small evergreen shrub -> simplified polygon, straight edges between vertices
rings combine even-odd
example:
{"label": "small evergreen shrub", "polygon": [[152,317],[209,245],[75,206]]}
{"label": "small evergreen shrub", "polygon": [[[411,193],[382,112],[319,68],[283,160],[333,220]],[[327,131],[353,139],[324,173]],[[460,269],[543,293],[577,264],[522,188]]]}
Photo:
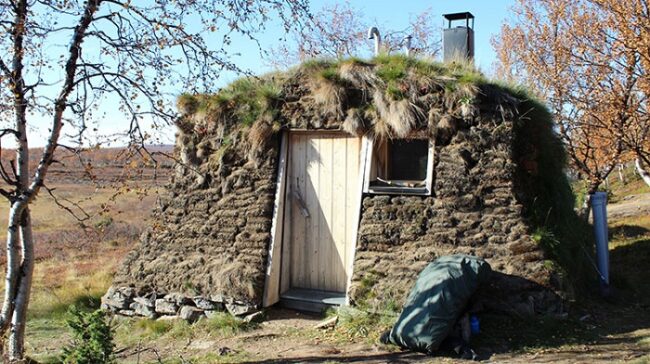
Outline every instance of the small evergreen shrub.
{"label": "small evergreen shrub", "polygon": [[75,306],[71,306],[68,312],[69,318],[65,321],[72,331],[73,339],[73,344],[63,349],[63,362],[67,364],[102,364],[115,363],[113,352],[115,346],[113,342],[114,330],[107,321],[106,312],[102,310],[96,310],[91,312],[87,312],[79,309]]}

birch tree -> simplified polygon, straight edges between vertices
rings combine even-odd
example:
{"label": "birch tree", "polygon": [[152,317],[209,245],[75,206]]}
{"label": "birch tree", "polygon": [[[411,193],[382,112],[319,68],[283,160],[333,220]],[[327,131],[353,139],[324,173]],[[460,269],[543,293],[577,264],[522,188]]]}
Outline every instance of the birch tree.
{"label": "birch tree", "polygon": [[[648,186],[650,186],[650,114],[648,108],[648,99],[650,95],[650,2],[646,0],[589,0],[589,3],[595,6],[606,15],[604,23],[606,29],[613,29],[605,35],[618,45],[628,57],[636,62],[636,66],[632,71],[638,80],[635,95],[636,111],[634,115],[635,121],[623,136],[623,142],[630,157],[634,159],[636,170]],[[617,71],[615,65],[609,65],[613,72]]]}
{"label": "birch tree", "polygon": [[[550,105],[573,167],[587,182],[587,195],[591,195],[616,167],[637,149],[642,155],[648,143],[647,92],[643,85],[647,82],[646,68],[640,55],[641,48],[629,46],[647,35],[631,29],[635,24],[602,5],[618,3],[622,12],[628,2],[615,0],[519,0],[514,8],[515,17],[511,24],[503,24],[500,35],[493,40],[499,61],[497,73],[508,79],[523,83],[535,89]],[[633,41],[624,39],[633,33],[638,37]],[[583,210],[587,211],[589,199]]]}
{"label": "birch tree", "polygon": [[[6,274],[3,305],[0,314],[0,336],[7,338],[2,352],[9,362],[22,362],[24,355],[24,335],[34,267],[34,244],[29,207],[47,182],[48,171],[58,147],[72,149],[83,145],[87,129],[107,124],[118,118],[127,118],[128,122],[124,135],[134,144],[143,143],[147,136],[144,124],[161,125],[172,122],[176,116],[172,101],[181,91],[212,90],[220,74],[225,71],[244,72],[229,58],[229,45],[236,38],[258,43],[258,36],[271,21],[287,30],[302,28],[309,19],[308,0],[223,0],[132,1],[128,0],[0,0],[0,119],[3,123],[0,133],[0,143],[15,145],[15,162],[0,167],[0,176],[5,182],[0,191],[10,205],[6,245]],[[29,134],[37,127],[47,131],[45,139],[36,142],[44,147],[35,168],[28,167],[30,145],[39,134]],[[102,109],[110,108],[109,118],[102,118]]]}

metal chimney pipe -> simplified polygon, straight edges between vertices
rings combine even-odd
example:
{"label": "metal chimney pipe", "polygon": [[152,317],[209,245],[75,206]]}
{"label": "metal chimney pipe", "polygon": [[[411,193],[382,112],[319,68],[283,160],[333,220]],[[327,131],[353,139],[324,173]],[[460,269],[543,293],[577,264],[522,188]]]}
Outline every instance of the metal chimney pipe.
{"label": "metal chimney pipe", "polygon": [[404,42],[404,49],[406,56],[410,56],[411,54],[411,45],[413,36],[411,35],[409,35],[405,37]]}
{"label": "metal chimney pipe", "polygon": [[[447,28],[443,30],[443,58],[444,62],[464,61],[468,61],[472,62],[474,57],[474,16],[468,12],[445,14],[443,16],[448,23]],[[452,28],[452,22],[463,21],[464,25]]]}
{"label": "metal chimney pipe", "polygon": [[377,27],[372,26],[374,27],[369,28],[368,33],[368,39],[374,39],[375,52],[375,56],[379,55],[380,51],[381,37]]}

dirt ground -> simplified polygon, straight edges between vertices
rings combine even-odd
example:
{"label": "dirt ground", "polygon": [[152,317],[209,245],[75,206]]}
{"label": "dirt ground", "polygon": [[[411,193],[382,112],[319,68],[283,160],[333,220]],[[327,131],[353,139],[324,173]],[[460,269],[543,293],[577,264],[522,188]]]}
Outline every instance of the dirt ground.
{"label": "dirt ground", "polygon": [[608,215],[608,219],[613,221],[636,216],[650,216],[650,193],[641,193],[643,194],[629,195],[624,197],[619,203],[608,205],[607,209]]}
{"label": "dirt ground", "polygon": [[[149,347],[135,348],[122,352],[118,358],[122,362],[138,362],[133,358],[139,353],[141,362],[155,361],[160,357],[168,360],[173,358],[196,358],[209,353],[220,353],[223,358],[214,362],[259,363],[336,363],[340,362],[393,363],[425,362],[430,358],[418,353],[401,352],[383,345],[370,343],[364,340],[343,342],[333,336],[331,329],[321,330],[313,327],[322,321],[321,315],[312,315],[280,308],[273,308],[267,312],[266,318],[257,329],[227,338],[202,338],[187,341],[185,347],[179,350],[171,350],[151,345]],[[202,360],[195,359],[197,363]]]}
{"label": "dirt ground", "polygon": [[[196,358],[191,362],[200,363],[204,360],[216,363],[351,363],[355,362],[372,363],[461,363],[466,361],[454,358],[452,354],[444,353],[436,357],[430,357],[423,354],[404,351],[388,346],[363,340],[341,341],[331,330],[318,330],[313,328],[322,318],[283,309],[273,309],[258,329],[228,338],[203,338],[185,341],[183,348],[168,349],[155,345],[132,348],[121,353],[118,358],[120,362],[129,363],[147,362],[156,363],[160,357],[165,362],[178,358],[182,364],[186,358]],[[640,325],[632,325],[608,334],[606,328],[589,325],[596,335],[567,344],[559,344],[555,347],[543,345],[513,349],[506,345],[501,347],[475,346],[481,361],[504,363],[594,363],[631,362],[646,363],[650,358],[650,325],[647,321]],[[511,338],[500,337],[500,340],[515,340],[516,332],[509,332]]]}

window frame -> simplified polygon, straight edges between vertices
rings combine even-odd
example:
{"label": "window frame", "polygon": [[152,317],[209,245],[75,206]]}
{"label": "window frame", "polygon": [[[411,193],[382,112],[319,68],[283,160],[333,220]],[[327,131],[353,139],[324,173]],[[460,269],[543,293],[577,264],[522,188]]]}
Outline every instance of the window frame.
{"label": "window frame", "polygon": [[363,179],[363,192],[367,194],[404,195],[413,195],[430,196],[432,193],[433,174],[435,147],[433,139],[427,136],[413,135],[414,136],[398,139],[413,139],[428,140],[427,168],[426,172],[425,187],[419,187],[383,186],[371,186],[371,182],[370,177],[375,161],[373,157],[375,143],[374,139],[368,136],[363,137],[362,145],[364,170]]}

